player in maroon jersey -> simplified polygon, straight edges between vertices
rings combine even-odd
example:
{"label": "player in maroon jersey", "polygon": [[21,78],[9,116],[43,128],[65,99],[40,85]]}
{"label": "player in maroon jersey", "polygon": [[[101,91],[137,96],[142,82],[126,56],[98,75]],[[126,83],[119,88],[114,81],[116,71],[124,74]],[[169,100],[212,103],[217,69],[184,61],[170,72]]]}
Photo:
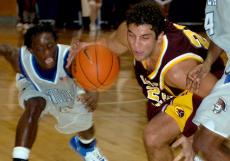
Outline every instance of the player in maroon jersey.
{"label": "player in maroon jersey", "polygon": [[[196,131],[197,127],[191,121],[203,97],[207,96],[219,77],[222,73],[224,66],[220,59],[210,73],[202,80],[199,92],[192,93],[186,90],[186,81],[187,73],[194,67],[201,63],[206,56],[207,50],[209,44],[206,39],[182,26],[169,22],[165,19],[157,5],[152,1],[144,1],[133,6],[127,13],[127,20],[121,24],[115,33],[108,39],[98,40],[98,43],[102,43],[118,54],[130,51],[133,55],[135,59],[134,67],[137,80],[143,90],[144,94],[148,100],[148,106],[147,111],[149,122],[144,131],[144,141],[149,161],[173,161],[172,149],[169,146],[182,134],[186,137],[182,137],[182,146],[186,148],[182,152],[175,160],[179,160],[184,156],[186,161],[193,161],[192,147],[187,145],[191,145],[186,138],[191,136]],[[72,48],[74,52],[75,47],[79,45],[75,43]]]}

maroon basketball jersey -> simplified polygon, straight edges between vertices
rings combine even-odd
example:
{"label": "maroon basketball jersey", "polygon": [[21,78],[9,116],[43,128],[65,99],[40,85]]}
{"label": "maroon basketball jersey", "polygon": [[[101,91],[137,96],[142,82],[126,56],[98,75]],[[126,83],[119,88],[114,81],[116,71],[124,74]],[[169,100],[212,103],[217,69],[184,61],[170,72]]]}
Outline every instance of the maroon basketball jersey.
{"label": "maroon basketball jersey", "polygon": [[[168,103],[171,99],[183,91],[182,90],[166,86],[164,79],[167,72],[170,69],[176,64],[189,59],[194,59],[200,62],[203,61],[207,54],[207,49],[209,44],[207,40],[201,36],[182,26],[168,22],[163,39],[163,49],[161,52],[155,67],[153,71],[148,71],[145,67],[144,62],[140,62],[136,61],[134,65],[136,77],[139,83],[143,90],[144,94],[148,100],[155,108],[156,113],[162,110],[163,106]],[[224,67],[223,62],[217,61],[222,65],[215,66],[214,70],[219,71],[223,71]]]}

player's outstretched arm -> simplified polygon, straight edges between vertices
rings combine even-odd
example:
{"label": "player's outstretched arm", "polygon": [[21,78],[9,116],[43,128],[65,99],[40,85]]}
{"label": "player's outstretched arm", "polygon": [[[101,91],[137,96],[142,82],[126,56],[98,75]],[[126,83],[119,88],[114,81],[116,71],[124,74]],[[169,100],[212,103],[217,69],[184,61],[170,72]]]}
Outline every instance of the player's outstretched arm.
{"label": "player's outstretched arm", "polygon": [[[127,26],[126,22],[122,22],[119,26],[116,31],[111,34],[105,41],[106,42],[106,46],[115,53],[119,55],[124,53],[128,51],[128,47],[127,34]],[[100,40],[99,41],[100,43]]]}
{"label": "player's outstretched arm", "polygon": [[19,73],[20,72],[18,58],[18,48],[12,46],[8,44],[0,44],[0,55],[4,56],[6,60],[10,63],[13,68],[15,72]]}
{"label": "player's outstretched arm", "polygon": [[94,42],[80,42],[80,41],[73,38],[71,44],[70,53],[67,60],[66,68],[69,68],[76,54],[83,48],[93,43],[101,44],[101,45],[105,46],[115,53],[119,55],[124,53],[128,51],[127,32],[127,27],[126,22],[124,22],[120,24],[117,30],[112,33],[107,37],[100,38]]}

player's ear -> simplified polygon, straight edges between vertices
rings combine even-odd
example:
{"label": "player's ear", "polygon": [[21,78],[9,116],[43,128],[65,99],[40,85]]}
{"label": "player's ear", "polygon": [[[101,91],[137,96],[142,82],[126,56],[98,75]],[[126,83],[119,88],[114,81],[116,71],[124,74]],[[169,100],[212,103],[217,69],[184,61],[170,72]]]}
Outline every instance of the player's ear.
{"label": "player's ear", "polygon": [[32,52],[33,54],[33,50],[31,48],[27,48],[31,54]]}
{"label": "player's ear", "polygon": [[164,31],[163,31],[158,35],[157,40],[157,42],[160,43],[162,42],[164,34]]}

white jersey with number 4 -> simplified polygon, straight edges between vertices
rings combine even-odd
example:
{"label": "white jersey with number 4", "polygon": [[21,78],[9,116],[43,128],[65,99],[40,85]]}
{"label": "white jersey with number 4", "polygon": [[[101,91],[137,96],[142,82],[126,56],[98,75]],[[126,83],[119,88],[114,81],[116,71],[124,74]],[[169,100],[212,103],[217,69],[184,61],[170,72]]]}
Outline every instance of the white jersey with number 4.
{"label": "white jersey with number 4", "polygon": [[221,48],[227,53],[229,58],[230,58],[230,0],[207,0],[206,8],[205,13],[205,23],[204,25],[206,32],[213,42],[216,44]]}
{"label": "white jersey with number 4", "polygon": [[[227,66],[224,73],[221,78],[216,84],[209,95],[204,99],[199,107],[193,120],[193,122],[199,125],[201,124],[210,130],[219,135],[226,138],[230,138],[230,125],[229,127],[230,121],[230,91],[230,61],[228,61]],[[208,35],[215,44],[224,50],[227,54],[230,59],[230,0],[207,0],[206,9],[205,14],[206,12],[205,23],[205,29]]]}

